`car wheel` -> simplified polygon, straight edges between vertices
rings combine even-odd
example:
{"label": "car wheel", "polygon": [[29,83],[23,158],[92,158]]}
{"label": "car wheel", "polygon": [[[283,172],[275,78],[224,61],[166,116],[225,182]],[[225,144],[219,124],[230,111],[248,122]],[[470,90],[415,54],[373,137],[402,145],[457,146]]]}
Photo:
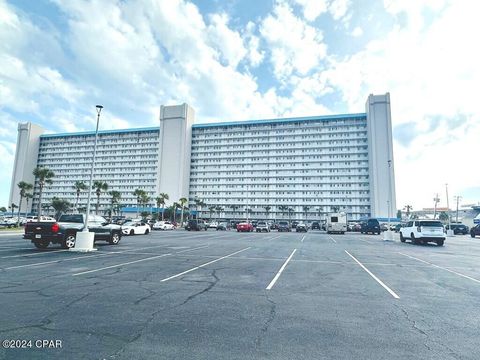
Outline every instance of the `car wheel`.
{"label": "car wheel", "polygon": [[474,232],[470,233],[470,236],[473,238],[475,238],[475,234],[473,233]]}
{"label": "car wheel", "polygon": [[121,238],[119,233],[116,232],[112,234],[109,241],[109,244],[113,245],[117,245],[119,242]]}
{"label": "car wheel", "polygon": [[444,240],[438,240],[437,243],[438,246],[443,246],[444,244]]}
{"label": "car wheel", "polygon": [[413,244],[417,245],[419,243],[418,240],[419,239],[416,239],[414,234],[412,232],[410,237]]}
{"label": "car wheel", "polygon": [[406,240],[401,232],[400,233],[400,240],[401,242],[405,242]]}
{"label": "car wheel", "polygon": [[147,228],[144,233],[145,235],[148,234],[149,234],[149,230]]}
{"label": "car wheel", "polygon": [[44,241],[36,241],[38,242],[34,242],[35,247],[39,249],[44,249],[48,247],[49,243],[50,242]]}
{"label": "car wheel", "polygon": [[65,249],[69,249],[74,247],[75,246],[75,242],[76,236],[75,234],[67,234],[67,235],[62,244],[62,247]]}
{"label": "car wheel", "polygon": [[134,230],[133,229],[131,230],[130,231],[129,235],[134,235]]}

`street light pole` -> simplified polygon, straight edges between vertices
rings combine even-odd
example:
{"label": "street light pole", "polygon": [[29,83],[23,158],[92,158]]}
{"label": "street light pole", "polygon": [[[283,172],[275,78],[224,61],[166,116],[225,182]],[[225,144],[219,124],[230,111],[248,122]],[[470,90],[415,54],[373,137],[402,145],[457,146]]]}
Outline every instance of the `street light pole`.
{"label": "street light pole", "polygon": [[453,230],[451,230],[450,221],[450,210],[449,205],[448,188],[448,184],[449,183],[445,184],[446,188],[447,205],[447,209],[448,225],[447,236],[453,236]]}
{"label": "street light pole", "polygon": [[456,223],[458,223],[458,219],[459,207],[459,202],[462,198],[462,196],[455,196],[456,204]]}
{"label": "street light pole", "polygon": [[96,105],[97,119],[93,152],[88,188],[87,197],[87,201],[86,212],[84,220],[84,226],[82,231],[77,232],[75,241],[74,246],[69,249],[70,251],[81,252],[88,252],[98,250],[94,246],[95,235],[93,232],[89,232],[88,228],[88,224],[90,209],[91,196],[92,186],[95,168],[96,157],[96,153],[98,138],[98,133],[100,114],[103,108],[104,107],[100,105]]}
{"label": "street light pole", "polygon": [[91,195],[91,191],[93,182],[94,170],[95,172],[96,153],[98,138],[98,133],[100,114],[104,106],[100,105],[96,105],[97,117],[94,145],[93,152],[92,162],[91,165],[89,181],[88,189],[87,204],[86,210],[85,221],[84,225],[83,232],[88,232],[88,227],[87,227],[90,210]]}
{"label": "street light pole", "polygon": [[389,187],[387,204],[388,208],[388,227],[387,231],[384,232],[384,240],[387,241],[393,241],[393,234],[390,228],[392,201],[391,202],[392,198],[391,169],[391,165],[392,161],[390,158],[388,161],[388,183]]}
{"label": "street light pole", "polygon": [[438,196],[438,192],[433,200],[434,200],[434,220],[436,219],[437,205],[440,200]]}

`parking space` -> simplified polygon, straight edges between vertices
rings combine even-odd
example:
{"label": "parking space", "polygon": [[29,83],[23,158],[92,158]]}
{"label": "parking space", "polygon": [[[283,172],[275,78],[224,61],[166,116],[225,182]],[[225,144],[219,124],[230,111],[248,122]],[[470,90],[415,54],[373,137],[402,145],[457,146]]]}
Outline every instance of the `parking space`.
{"label": "parking space", "polygon": [[59,247],[37,250],[17,233],[0,239],[0,307],[3,311],[0,323],[0,333],[7,339],[43,338],[62,339],[63,349],[40,350],[36,349],[0,350],[0,358],[108,358],[123,359],[151,357],[164,358],[365,358],[374,359],[415,357],[420,358],[475,358],[480,344],[475,335],[480,312],[476,304],[480,293],[480,273],[476,264],[480,256],[478,242],[467,237],[448,238],[445,247],[413,245],[397,241],[385,243],[380,236],[354,234],[330,235],[317,231],[302,233],[263,233],[160,231],[145,235],[124,237],[118,246],[97,244],[98,251],[84,254],[65,251]]}

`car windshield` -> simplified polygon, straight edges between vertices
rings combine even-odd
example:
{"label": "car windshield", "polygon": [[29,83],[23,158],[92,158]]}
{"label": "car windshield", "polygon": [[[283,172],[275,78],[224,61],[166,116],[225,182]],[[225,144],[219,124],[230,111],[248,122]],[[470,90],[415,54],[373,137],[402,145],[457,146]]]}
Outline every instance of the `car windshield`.
{"label": "car windshield", "polygon": [[288,222],[284,222],[282,221],[278,223],[280,224],[278,225],[284,226],[288,226]]}
{"label": "car windshield", "polygon": [[257,226],[265,226],[268,225],[264,222],[259,222],[258,221]]}
{"label": "car windshield", "polygon": [[439,221],[420,221],[419,224],[419,226],[428,227],[443,227],[443,224]]}
{"label": "car windshield", "polygon": [[81,214],[78,214],[74,215],[62,215],[59,220],[60,222],[73,223],[83,223],[84,221],[84,219],[82,215]]}

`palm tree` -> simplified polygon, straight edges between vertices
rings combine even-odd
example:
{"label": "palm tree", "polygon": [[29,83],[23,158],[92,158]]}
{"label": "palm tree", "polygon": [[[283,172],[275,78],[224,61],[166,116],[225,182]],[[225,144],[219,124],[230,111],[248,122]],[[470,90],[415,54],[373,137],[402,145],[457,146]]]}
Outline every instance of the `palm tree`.
{"label": "palm tree", "polygon": [[31,193],[27,193],[25,194],[26,202],[26,207],[25,216],[27,216],[28,212],[29,201],[33,198],[33,194]]}
{"label": "palm tree", "polygon": [[336,213],[340,211],[340,206],[334,205],[336,206],[332,206],[331,209],[332,212]]}
{"label": "palm tree", "polygon": [[321,218],[322,212],[323,212],[323,208],[321,207],[317,207],[317,209],[316,209],[318,213],[319,218]]}
{"label": "palm tree", "polygon": [[20,190],[19,195],[20,195],[18,211],[17,222],[17,226],[19,225],[20,221],[20,215],[22,202],[23,198],[25,198],[28,191],[33,189],[33,185],[24,181],[20,181],[17,185]]}
{"label": "palm tree", "polygon": [[236,218],[235,220],[236,210],[240,207],[237,205],[233,205],[229,207],[232,209],[233,219],[235,222]]}
{"label": "palm tree", "polygon": [[[142,206],[143,210],[147,206],[151,199],[145,191],[140,197],[140,202]],[[145,210],[141,213],[146,212],[147,214],[148,217],[148,211],[145,211]],[[142,216],[145,217],[147,216]]]}
{"label": "palm tree", "polygon": [[209,219],[211,223],[212,218],[212,214],[215,212],[216,206],[211,206],[209,208],[210,217]]}
{"label": "palm tree", "polygon": [[185,205],[187,204],[188,200],[184,197],[183,197],[179,199],[179,203],[181,207],[181,226],[183,226],[184,218],[184,213]]}
{"label": "palm tree", "polygon": [[105,182],[96,180],[96,181],[93,182],[92,189],[95,189],[95,191],[97,198],[96,211],[96,215],[98,215],[98,213],[100,202],[100,198],[102,191],[107,191],[108,189],[108,184]]}
{"label": "palm tree", "polygon": [[19,208],[16,204],[12,203],[9,207],[11,210],[11,216],[13,217],[15,209],[18,208]]}
{"label": "palm tree", "polygon": [[196,198],[194,199],[197,212],[197,220],[200,216],[201,208],[202,206],[206,206],[206,203],[201,200],[202,199]]}
{"label": "palm tree", "polygon": [[169,200],[169,195],[166,193],[160,193],[157,199],[159,199],[158,202],[161,206],[162,204],[162,221],[164,220],[164,216],[165,204],[166,200]]}
{"label": "palm tree", "polygon": [[405,205],[403,209],[406,210],[406,218],[409,219],[410,217],[410,211],[414,208],[410,205]]}
{"label": "palm tree", "polygon": [[288,206],[284,205],[280,205],[278,208],[280,211],[283,216],[288,210],[289,209]]}
{"label": "palm tree", "polygon": [[77,211],[78,213],[78,207],[79,199],[81,191],[87,190],[87,186],[85,183],[85,182],[77,180],[72,187],[75,191],[76,193],[76,197],[75,208]]}
{"label": "palm tree", "polygon": [[39,219],[41,215],[42,205],[42,196],[44,187],[49,184],[52,184],[52,179],[55,175],[54,172],[49,169],[45,167],[38,166],[33,170],[33,174],[38,181],[39,191],[39,197],[37,215]]}
{"label": "palm tree", "polygon": [[292,208],[288,208],[289,222],[291,222],[291,216],[294,212],[294,209]]}
{"label": "palm tree", "polygon": [[217,212],[217,220],[216,218],[217,222],[219,217],[220,217],[220,213],[224,210],[224,208],[220,206],[216,206],[215,209]]}
{"label": "palm tree", "polygon": [[311,208],[308,206],[303,206],[303,211],[305,214],[305,221],[309,220],[308,219],[308,210]]}
{"label": "palm tree", "polygon": [[52,207],[55,211],[55,218],[58,220],[62,214],[68,211],[71,206],[71,203],[67,200],[56,197],[53,197],[51,204]]}
{"label": "palm tree", "polygon": [[268,205],[266,206],[265,207],[265,211],[267,219],[269,219],[269,212],[270,214],[271,207],[272,206]]}
{"label": "palm tree", "polygon": [[107,193],[110,195],[111,199],[110,198],[111,208],[111,213],[115,213],[118,208],[115,206],[118,205],[119,201],[121,198],[121,194],[119,191],[113,190]]}
{"label": "palm tree", "polygon": [[140,203],[141,203],[142,196],[143,196],[147,193],[144,190],[137,188],[134,192],[133,194],[136,196],[137,204],[137,218],[139,214]]}
{"label": "palm tree", "polygon": [[0,212],[4,213],[7,212],[7,208],[3,207],[0,207]]}

